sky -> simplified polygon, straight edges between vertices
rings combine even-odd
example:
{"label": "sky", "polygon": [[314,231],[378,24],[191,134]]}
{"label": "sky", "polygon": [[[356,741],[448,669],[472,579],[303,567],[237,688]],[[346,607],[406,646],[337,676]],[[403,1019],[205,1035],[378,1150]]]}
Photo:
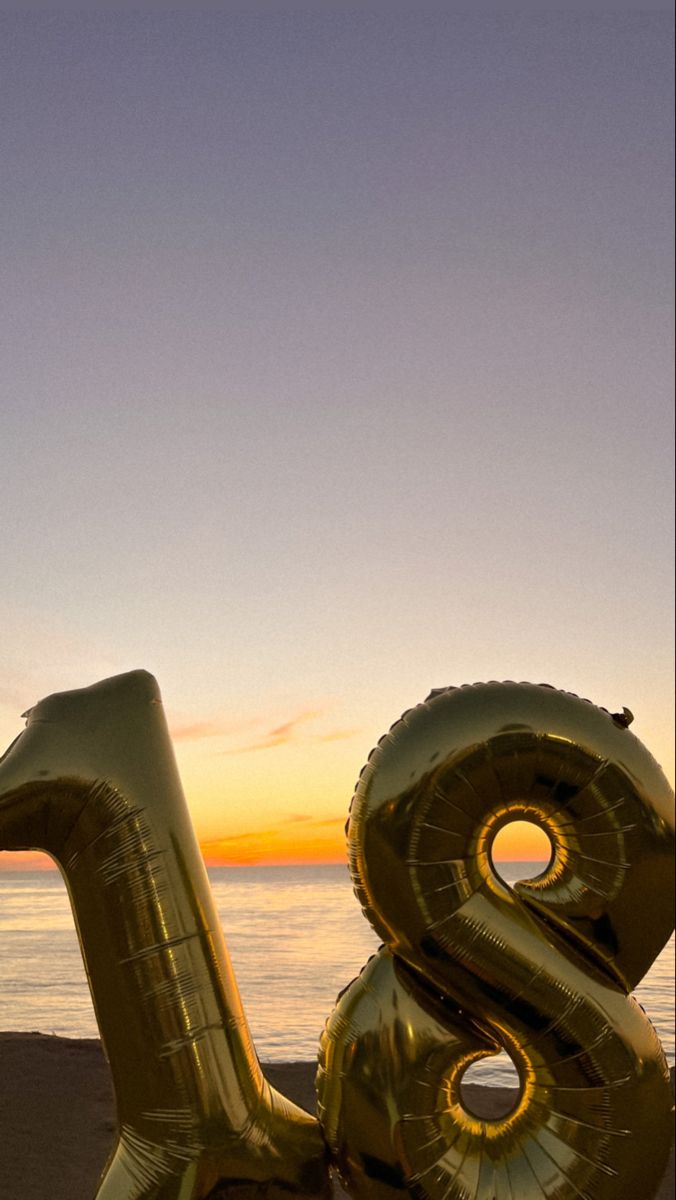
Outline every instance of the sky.
{"label": "sky", "polygon": [[[2,420],[0,438],[0,523],[5,554],[0,593],[0,747],[22,729],[21,713],[42,696],[142,666],[159,679],[194,826],[209,863],[344,861],[344,822],[357,775],[379,736],[433,687],[489,679],[544,681],[636,715],[633,727],[673,780],[673,588],[672,17],[661,12],[465,15],[414,6],[385,12],[369,5],[354,9],[83,13],[13,13],[1,17],[0,74]],[[505,857],[538,856],[521,829]]]}

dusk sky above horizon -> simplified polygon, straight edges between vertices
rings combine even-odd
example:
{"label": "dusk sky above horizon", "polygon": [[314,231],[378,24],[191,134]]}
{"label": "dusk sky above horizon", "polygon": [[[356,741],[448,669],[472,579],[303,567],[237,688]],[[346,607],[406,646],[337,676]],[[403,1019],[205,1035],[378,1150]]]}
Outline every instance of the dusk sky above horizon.
{"label": "dusk sky above horizon", "polygon": [[661,13],[464,15],[428,10],[383,10],[356,11],[22,14],[1,17],[3,374],[0,500],[5,557],[1,595],[0,750],[21,730],[20,714],[42,696],[142,666],[159,679],[193,820],[209,862],[340,859],[346,813],[357,775],[380,734],[433,688],[490,678],[543,681],[635,715],[634,729],[673,780],[673,141],[673,17]]}

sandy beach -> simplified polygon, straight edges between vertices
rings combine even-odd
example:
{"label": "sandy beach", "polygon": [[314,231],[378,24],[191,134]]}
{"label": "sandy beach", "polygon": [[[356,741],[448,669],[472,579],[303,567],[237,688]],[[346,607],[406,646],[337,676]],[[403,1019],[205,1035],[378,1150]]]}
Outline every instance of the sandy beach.
{"label": "sandy beach", "polygon": [[[113,1099],[107,1067],[98,1040],[77,1040],[27,1033],[4,1033],[0,1035],[0,1197],[7,1200],[91,1200],[114,1135],[115,1123]],[[271,1082],[309,1111],[314,1111],[314,1063],[266,1064],[264,1069]],[[657,1200],[674,1200],[674,1150]],[[493,1089],[480,1089],[485,1096],[488,1091],[499,1104],[500,1093]],[[627,1197],[623,1200],[644,1200],[640,1197]]]}

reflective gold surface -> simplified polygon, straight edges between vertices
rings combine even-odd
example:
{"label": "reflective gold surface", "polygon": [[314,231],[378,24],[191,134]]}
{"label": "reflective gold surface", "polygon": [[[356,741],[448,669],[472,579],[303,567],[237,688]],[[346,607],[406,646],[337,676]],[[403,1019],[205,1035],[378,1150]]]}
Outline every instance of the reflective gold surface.
{"label": "reflective gold surface", "polygon": [[323,1193],[328,1183],[324,1146],[317,1122],[270,1087],[260,1070],[180,784],[157,685],[145,672],[134,672],[82,690],[50,696],[30,711],[26,729],[0,760],[0,849],[43,849],[56,860],[67,882],[102,1039],[113,1075],[120,1137],[97,1193],[97,1200],[205,1200],[222,1196],[308,1196]]}
{"label": "reflective gold surface", "polygon": [[[674,799],[659,767],[622,720],[572,695],[534,684],[491,683],[440,691],[402,717],[374,751],[360,778],[349,821],[350,863],[358,899],[386,945],[341,997],[322,1038],[318,1079],[320,1118],[335,1161],[352,1196],[382,1198],[407,1190],[425,1200],[651,1200],[664,1172],[672,1134],[673,1107],[668,1072],[658,1039],[641,1008],[627,996],[657,956],[673,929]],[[549,868],[536,881],[510,888],[499,879],[491,863],[491,845],[500,827],[514,819],[533,819],[549,833],[555,850]],[[502,1120],[478,1120],[464,1107],[459,1084],[469,1063],[501,1048],[510,1054],[522,1080],[516,1108]]]}

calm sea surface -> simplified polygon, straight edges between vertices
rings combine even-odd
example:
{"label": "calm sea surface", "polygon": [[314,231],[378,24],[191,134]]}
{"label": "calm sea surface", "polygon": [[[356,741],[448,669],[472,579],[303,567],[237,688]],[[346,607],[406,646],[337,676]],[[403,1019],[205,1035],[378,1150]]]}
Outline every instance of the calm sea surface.
{"label": "calm sea surface", "polygon": [[[346,867],[338,866],[217,869],[208,872],[259,1056],[263,1061],[315,1059],[320,1032],[339,992],[355,977],[378,944],[353,894]],[[0,872],[0,1029],[41,1031],[71,1037],[94,1037],[98,1034],[65,886],[58,872]],[[674,941],[673,937],[636,993],[662,1039],[669,1062],[674,1063]],[[478,1064],[473,1077],[484,1083],[513,1083],[509,1063],[499,1059]],[[501,871],[508,883],[534,875],[533,864],[502,864]]]}

